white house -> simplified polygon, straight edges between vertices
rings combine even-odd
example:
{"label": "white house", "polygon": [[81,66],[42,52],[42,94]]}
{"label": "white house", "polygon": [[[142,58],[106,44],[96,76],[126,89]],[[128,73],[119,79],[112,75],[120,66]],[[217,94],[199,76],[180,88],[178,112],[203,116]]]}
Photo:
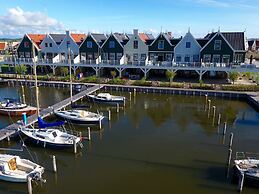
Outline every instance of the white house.
{"label": "white house", "polygon": [[129,36],[129,40],[125,46],[124,49],[124,59],[126,64],[144,64],[148,57],[148,45],[145,43],[149,38],[150,37],[143,33],[138,33],[138,29],[134,29],[132,35],[127,35]]}
{"label": "white house", "polygon": [[177,63],[188,63],[199,62],[200,58],[200,53],[201,47],[200,45],[190,32],[189,30],[187,33],[175,47],[174,50],[174,61]]}
{"label": "white house", "polygon": [[86,35],[84,34],[70,34],[69,31],[66,31],[66,34],[64,38],[59,47],[60,53],[61,53],[62,59],[67,58],[68,50],[69,47],[71,52],[71,57],[72,59],[78,56],[79,54],[79,47],[86,37]]}
{"label": "white house", "polygon": [[59,46],[64,39],[65,38],[65,34],[47,34],[43,41],[42,41],[40,45],[41,49],[41,52],[45,59],[52,59],[56,57],[56,56],[60,54],[60,51]]}

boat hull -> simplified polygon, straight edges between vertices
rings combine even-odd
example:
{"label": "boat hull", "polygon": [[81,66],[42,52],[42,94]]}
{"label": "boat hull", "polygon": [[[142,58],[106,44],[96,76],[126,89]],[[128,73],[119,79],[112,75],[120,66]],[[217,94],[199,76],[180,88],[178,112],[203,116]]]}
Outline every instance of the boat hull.
{"label": "boat hull", "polygon": [[62,120],[71,122],[71,123],[79,125],[95,125],[99,124],[99,120],[93,120],[89,121],[88,119],[88,121],[84,120],[72,119],[66,117],[62,117],[62,116],[56,113],[55,112],[56,117],[57,117]]}
{"label": "boat hull", "polygon": [[1,174],[0,176],[0,180],[8,182],[19,183],[26,183],[27,181],[27,177],[18,177],[20,178],[17,177],[9,176]]}
{"label": "boat hull", "polygon": [[[246,173],[243,175],[245,175],[245,179],[244,183],[247,185],[253,186],[255,187],[259,187],[259,177],[252,176]],[[238,182],[239,179],[240,173],[239,169],[235,166],[233,167],[234,171],[233,182],[239,183]]]}
{"label": "boat hull", "polygon": [[96,98],[92,97],[88,97],[90,101],[92,101],[98,103],[114,104],[120,103],[119,104],[125,103],[124,102],[124,100],[109,100]]}
{"label": "boat hull", "polygon": [[4,109],[0,109],[0,115],[13,116],[22,116],[23,113],[25,113],[29,116],[35,114],[36,114],[37,110],[35,107],[25,107],[27,108],[12,110]]}

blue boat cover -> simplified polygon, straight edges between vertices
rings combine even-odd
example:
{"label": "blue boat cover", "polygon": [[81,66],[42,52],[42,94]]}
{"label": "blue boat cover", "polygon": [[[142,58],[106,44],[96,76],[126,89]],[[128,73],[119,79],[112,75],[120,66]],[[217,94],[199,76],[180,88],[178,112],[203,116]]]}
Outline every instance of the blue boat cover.
{"label": "blue boat cover", "polygon": [[42,129],[50,127],[61,126],[65,124],[66,123],[62,121],[50,123],[46,123],[41,117],[38,117],[38,125],[40,129]]}

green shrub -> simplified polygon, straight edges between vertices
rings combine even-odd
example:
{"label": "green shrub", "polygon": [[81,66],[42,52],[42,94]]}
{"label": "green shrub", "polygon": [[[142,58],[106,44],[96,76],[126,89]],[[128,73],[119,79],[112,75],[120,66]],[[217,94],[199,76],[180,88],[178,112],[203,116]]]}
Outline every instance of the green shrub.
{"label": "green shrub", "polygon": [[143,79],[134,81],[132,84],[132,85],[139,86],[152,86],[152,82],[150,81],[146,81],[144,77]]}
{"label": "green shrub", "polygon": [[86,77],[80,80],[80,82],[93,83],[99,83],[100,79],[96,76],[88,76],[90,77]]}
{"label": "green shrub", "polygon": [[108,81],[108,84],[112,84],[121,85],[125,85],[127,81],[119,78],[115,78],[113,79]]}

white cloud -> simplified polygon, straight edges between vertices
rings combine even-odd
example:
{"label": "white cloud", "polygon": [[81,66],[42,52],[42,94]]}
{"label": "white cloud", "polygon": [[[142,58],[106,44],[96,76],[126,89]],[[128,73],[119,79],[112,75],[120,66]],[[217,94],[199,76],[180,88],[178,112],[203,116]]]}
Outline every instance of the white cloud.
{"label": "white cloud", "polygon": [[46,14],[41,12],[35,12],[25,11],[19,7],[15,7],[17,8],[12,8],[8,9],[6,14],[4,15],[0,15],[0,35],[3,36],[21,36],[25,34],[26,33],[39,33],[56,32],[60,31],[64,29],[63,24],[55,19],[50,17]]}

